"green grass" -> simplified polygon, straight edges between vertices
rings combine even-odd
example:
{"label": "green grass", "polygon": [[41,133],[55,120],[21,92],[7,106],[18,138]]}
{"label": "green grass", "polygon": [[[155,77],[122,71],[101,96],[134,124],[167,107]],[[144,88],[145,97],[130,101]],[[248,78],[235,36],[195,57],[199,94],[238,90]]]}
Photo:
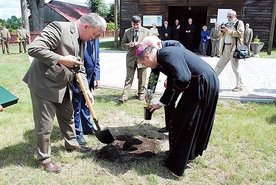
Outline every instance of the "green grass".
{"label": "green grass", "polygon": [[[103,146],[94,136],[84,136],[88,143],[92,148],[92,152],[87,154],[75,153],[66,153],[64,146],[64,142],[60,133],[57,122],[55,122],[51,140],[52,146],[52,160],[62,167],[61,174],[54,174],[43,171],[41,166],[36,161],[34,127],[29,90],[21,80],[29,67],[28,54],[16,54],[19,48],[11,47],[12,55],[0,55],[0,84],[19,97],[19,102],[15,105],[6,108],[0,115],[0,184],[65,184],[93,184],[98,185],[113,184],[132,185],[183,184],[228,184],[232,185],[241,184],[272,185],[276,184],[276,103],[268,103],[264,104],[251,102],[247,103],[219,99],[215,121],[208,148],[202,155],[188,164],[190,168],[186,170],[184,176],[179,178],[175,176],[168,170],[160,165],[159,161],[165,158],[164,151],[167,147],[168,141],[166,136],[159,138],[160,148],[156,156],[143,161],[124,164],[108,162],[97,158],[95,151]],[[162,109],[153,114],[153,119],[149,122],[143,121],[143,108],[146,104],[135,99],[135,92],[132,92],[131,100],[123,104],[118,104],[117,100],[121,94],[121,90],[111,89],[101,89],[94,92],[95,102],[94,108],[100,123],[103,127],[109,127],[113,135],[124,133],[140,135],[149,135],[155,138],[157,128],[164,125],[164,114]]]}
{"label": "green grass", "polygon": [[105,42],[101,42],[100,45],[101,50],[123,50],[120,45],[120,41],[118,41],[118,48],[115,47],[115,42],[113,41],[103,41]]}
{"label": "green grass", "polygon": [[263,51],[259,53],[259,56],[262,58],[276,58],[276,49],[274,49],[271,51],[271,55],[268,55],[267,52],[263,52]]}

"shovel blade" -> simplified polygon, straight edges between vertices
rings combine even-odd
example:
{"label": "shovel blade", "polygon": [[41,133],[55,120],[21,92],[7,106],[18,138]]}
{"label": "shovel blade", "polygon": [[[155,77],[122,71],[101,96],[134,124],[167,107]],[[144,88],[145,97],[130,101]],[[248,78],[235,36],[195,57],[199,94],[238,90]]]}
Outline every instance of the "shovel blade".
{"label": "shovel blade", "polygon": [[95,135],[99,141],[105,144],[109,144],[113,142],[114,140],[114,138],[111,133],[108,129],[104,130],[98,131],[100,130],[98,130],[94,132],[95,134]]}

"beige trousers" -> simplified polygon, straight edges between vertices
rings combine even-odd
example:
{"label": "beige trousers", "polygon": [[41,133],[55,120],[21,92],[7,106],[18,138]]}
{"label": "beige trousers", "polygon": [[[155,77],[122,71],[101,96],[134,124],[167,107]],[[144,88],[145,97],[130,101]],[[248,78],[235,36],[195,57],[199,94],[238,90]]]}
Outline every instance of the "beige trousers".
{"label": "beige trousers", "polygon": [[231,51],[231,45],[225,45],[224,48],[223,52],[215,68],[215,71],[218,76],[219,76],[222,71],[226,66],[229,61],[231,60],[231,63],[232,69],[235,75],[236,79],[236,87],[242,87],[242,82],[239,67],[239,59],[237,59],[233,58],[233,53]]}
{"label": "beige trousers", "polygon": [[[53,128],[55,115],[57,116],[57,120],[60,128],[61,133],[65,141],[65,149],[73,149],[79,146],[79,145],[76,139],[75,126],[73,116],[73,109],[72,102],[69,97],[69,95],[65,97],[62,103],[55,103],[41,98],[35,94],[31,92],[31,96],[33,109],[33,114],[35,125],[35,130],[37,150],[37,159],[39,162],[46,163],[52,160],[50,159],[51,151],[51,144],[50,139]],[[57,140],[58,138],[52,138]]]}
{"label": "beige trousers", "polygon": [[145,87],[147,72],[147,68],[139,68],[138,69],[137,64],[134,68],[130,67],[127,66],[126,73],[127,73],[125,81],[123,93],[122,98],[125,100],[127,100],[129,97],[132,85],[134,79],[134,75],[137,68],[138,87],[138,94],[139,96],[144,94],[145,90],[144,90],[143,86]]}

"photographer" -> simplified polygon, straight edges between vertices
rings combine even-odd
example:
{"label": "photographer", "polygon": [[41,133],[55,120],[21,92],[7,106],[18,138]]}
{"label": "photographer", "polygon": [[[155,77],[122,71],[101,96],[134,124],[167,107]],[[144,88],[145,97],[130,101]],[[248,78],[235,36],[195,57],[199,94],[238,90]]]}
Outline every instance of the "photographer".
{"label": "photographer", "polygon": [[240,73],[239,68],[239,59],[233,58],[233,54],[236,48],[236,42],[237,40],[237,45],[242,45],[243,41],[244,33],[244,23],[236,18],[236,13],[234,10],[230,10],[227,14],[228,23],[220,25],[220,35],[222,40],[221,55],[221,56],[215,68],[215,72],[219,75],[225,67],[230,60],[231,60],[231,65],[236,77],[236,86],[232,90],[233,92],[237,92],[242,91],[242,82]]}

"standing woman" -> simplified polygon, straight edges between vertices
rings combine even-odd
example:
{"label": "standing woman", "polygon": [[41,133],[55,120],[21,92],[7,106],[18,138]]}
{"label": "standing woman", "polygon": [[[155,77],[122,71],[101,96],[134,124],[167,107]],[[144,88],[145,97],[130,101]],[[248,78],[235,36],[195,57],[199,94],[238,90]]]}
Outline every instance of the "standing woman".
{"label": "standing woman", "polygon": [[158,28],[157,28],[155,23],[152,24],[152,28],[150,28],[150,30],[151,34],[158,37],[159,35]]}
{"label": "standing woman", "polygon": [[175,175],[182,176],[189,160],[195,159],[198,155],[202,155],[203,151],[207,148],[214,120],[219,91],[219,81],[217,76],[211,66],[201,59],[201,58],[185,48],[175,47],[166,47],[159,49],[145,45],[141,45],[136,52],[137,57],[137,61],[141,64],[151,68],[162,67],[163,71],[162,71],[167,77],[173,79],[168,82],[167,86],[172,88],[166,88],[158,104],[153,104],[151,110],[152,112],[164,106],[169,105],[175,94],[179,95],[179,92],[183,92],[171,120],[169,131],[169,140],[170,150],[167,159],[161,162],[162,165],[170,169]]}
{"label": "standing woman", "polygon": [[199,48],[199,52],[200,50],[201,55],[206,56],[206,53],[208,46],[210,38],[210,33],[208,29],[207,31],[207,26],[203,26],[202,29],[201,34],[201,38]]}

